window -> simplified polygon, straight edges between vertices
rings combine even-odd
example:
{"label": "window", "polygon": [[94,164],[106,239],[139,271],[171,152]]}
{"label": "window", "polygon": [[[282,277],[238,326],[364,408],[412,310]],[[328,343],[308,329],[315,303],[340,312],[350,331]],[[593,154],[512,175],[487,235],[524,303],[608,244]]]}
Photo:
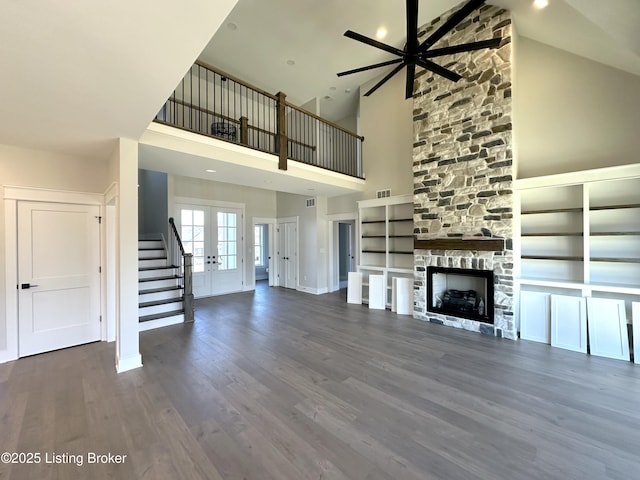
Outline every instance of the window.
{"label": "window", "polygon": [[227,270],[233,270],[238,268],[237,261],[237,253],[236,249],[237,243],[237,214],[228,212],[217,212],[217,237],[218,241],[217,245],[218,253],[218,271]]}
{"label": "window", "polygon": [[264,236],[266,232],[265,225],[255,225],[254,234],[254,246],[255,262],[255,266],[260,267],[266,266],[265,263],[265,248]]}
{"label": "window", "polygon": [[181,238],[185,252],[193,254],[193,272],[204,272],[204,211],[198,210],[183,209],[181,212]]}

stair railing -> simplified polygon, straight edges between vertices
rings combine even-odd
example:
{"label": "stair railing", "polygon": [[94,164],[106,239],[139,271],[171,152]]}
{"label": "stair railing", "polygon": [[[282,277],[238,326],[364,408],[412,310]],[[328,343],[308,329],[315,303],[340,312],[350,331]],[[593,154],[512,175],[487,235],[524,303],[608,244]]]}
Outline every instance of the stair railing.
{"label": "stair railing", "polygon": [[170,244],[170,253],[173,265],[179,266],[181,270],[183,278],[183,296],[184,318],[185,322],[194,322],[194,302],[192,276],[193,268],[193,253],[186,253],[174,221],[173,217],[169,217],[169,222],[172,232]]}

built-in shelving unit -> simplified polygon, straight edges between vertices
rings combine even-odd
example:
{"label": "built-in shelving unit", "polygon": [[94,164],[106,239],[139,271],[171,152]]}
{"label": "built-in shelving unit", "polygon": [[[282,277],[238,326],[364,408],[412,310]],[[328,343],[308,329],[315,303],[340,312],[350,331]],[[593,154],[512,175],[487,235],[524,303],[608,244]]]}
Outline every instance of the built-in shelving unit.
{"label": "built-in shelving unit", "polygon": [[384,297],[383,301],[387,307],[391,307],[392,299],[393,277],[413,278],[413,197],[409,195],[359,201],[359,219],[360,247],[358,269],[363,275],[363,303],[369,303],[369,296],[374,293],[369,291],[368,275],[383,275],[384,292],[378,293]]}
{"label": "built-in shelving unit", "polygon": [[[532,302],[531,308],[543,309],[544,303],[535,295],[542,294],[580,298],[597,298],[621,302],[626,307],[626,321],[631,321],[632,303],[640,301],[640,164],[519,180],[515,184],[520,211],[518,218],[520,234],[514,241],[517,280],[523,304]],[[640,339],[637,340],[637,355],[640,355]],[[533,315],[527,314],[527,320],[531,321]],[[557,305],[568,305],[565,301]]]}

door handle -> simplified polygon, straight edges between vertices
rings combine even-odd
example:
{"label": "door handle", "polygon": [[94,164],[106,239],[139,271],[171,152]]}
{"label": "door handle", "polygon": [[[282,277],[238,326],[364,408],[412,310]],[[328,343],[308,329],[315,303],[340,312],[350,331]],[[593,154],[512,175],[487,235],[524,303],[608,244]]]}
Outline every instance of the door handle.
{"label": "door handle", "polygon": [[38,287],[38,285],[34,285],[27,283],[22,283],[21,285],[21,289],[29,289],[33,287]]}

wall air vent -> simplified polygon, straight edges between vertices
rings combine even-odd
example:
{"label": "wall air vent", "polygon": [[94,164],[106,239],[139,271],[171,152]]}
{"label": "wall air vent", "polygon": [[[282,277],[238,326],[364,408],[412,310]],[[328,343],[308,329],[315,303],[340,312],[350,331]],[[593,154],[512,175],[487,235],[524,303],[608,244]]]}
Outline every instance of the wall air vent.
{"label": "wall air vent", "polygon": [[385,189],[387,190],[381,190],[376,192],[376,198],[380,199],[381,198],[386,198],[391,196],[391,190],[389,189]]}
{"label": "wall air vent", "polygon": [[308,208],[312,208],[316,206],[316,199],[314,198],[308,198],[310,199],[306,199],[306,207]]}

